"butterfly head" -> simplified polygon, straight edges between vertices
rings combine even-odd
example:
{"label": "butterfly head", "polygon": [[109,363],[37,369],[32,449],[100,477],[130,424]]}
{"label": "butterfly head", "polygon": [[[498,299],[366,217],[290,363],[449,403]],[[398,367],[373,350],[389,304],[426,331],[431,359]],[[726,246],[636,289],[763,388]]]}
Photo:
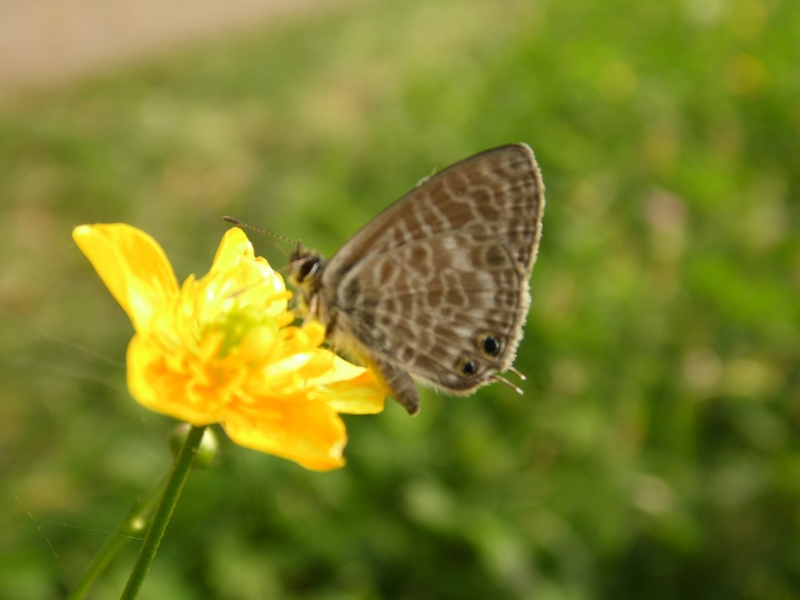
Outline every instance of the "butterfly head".
{"label": "butterfly head", "polygon": [[291,255],[289,266],[290,268],[289,280],[298,290],[301,300],[301,304],[304,308],[308,308],[314,295],[319,291],[322,269],[325,261],[319,253],[313,251],[298,243]]}

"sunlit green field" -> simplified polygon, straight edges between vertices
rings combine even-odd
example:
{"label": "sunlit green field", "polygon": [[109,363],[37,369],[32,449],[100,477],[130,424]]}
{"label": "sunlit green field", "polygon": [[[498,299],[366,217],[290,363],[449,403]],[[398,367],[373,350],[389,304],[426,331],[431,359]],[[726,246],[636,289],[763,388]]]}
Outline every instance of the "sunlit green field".
{"label": "sunlit green field", "polygon": [[[143,590],[142,598],[303,599],[788,599],[800,596],[800,5],[789,0],[397,1],[362,6],[215,41],[66,89],[8,99],[0,108],[0,475],[4,492],[0,523],[0,598],[63,598],[128,509],[170,466],[166,438],[175,421],[140,408],[125,388],[125,352],[133,328],[69,236],[77,224],[122,221],[149,231],[164,247],[180,278],[207,272],[230,215],[304,242],[329,255],[373,215],[435,170],[494,145],[524,140],[534,148],[548,189],[544,236],[531,283],[533,303],[516,367],[528,376],[523,397],[498,384],[465,399],[425,391],[421,415],[412,419],[394,402],[377,416],[348,417],[347,467],[330,473],[314,473],[285,460],[235,446],[220,433],[223,448],[216,466],[191,476]],[[93,599],[118,597],[141,542],[131,539],[95,587]],[[287,259],[271,238],[251,233],[256,249],[278,267]]]}

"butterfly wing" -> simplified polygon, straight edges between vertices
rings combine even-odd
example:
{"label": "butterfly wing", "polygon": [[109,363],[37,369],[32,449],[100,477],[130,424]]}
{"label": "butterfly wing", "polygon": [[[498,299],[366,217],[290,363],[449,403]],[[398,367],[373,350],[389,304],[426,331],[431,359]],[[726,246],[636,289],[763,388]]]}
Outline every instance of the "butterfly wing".
{"label": "butterfly wing", "polygon": [[331,339],[343,345],[352,347],[381,372],[393,395],[413,413],[417,411],[418,396],[410,375],[455,393],[466,394],[491,380],[493,373],[507,369],[513,361],[529,306],[529,278],[538,247],[544,203],[542,180],[531,149],[522,143],[490,150],[461,161],[426,180],[367,224],[330,259],[321,275],[320,302]]}

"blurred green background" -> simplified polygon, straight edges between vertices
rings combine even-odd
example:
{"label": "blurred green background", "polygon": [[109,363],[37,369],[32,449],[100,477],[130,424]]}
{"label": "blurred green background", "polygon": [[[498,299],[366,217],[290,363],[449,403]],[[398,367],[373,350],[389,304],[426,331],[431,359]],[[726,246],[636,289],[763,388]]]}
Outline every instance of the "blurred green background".
{"label": "blurred green background", "polygon": [[[224,438],[218,465],[191,477],[141,595],[145,598],[303,599],[594,598],[790,599],[800,596],[800,205],[800,3],[784,0],[499,0],[394,1],[366,4],[224,38],[52,92],[17,96],[0,104],[0,473],[4,490],[0,524],[0,598],[62,598],[133,502],[168,468],[167,436],[174,422],[137,406],[125,388],[124,357],[132,326],[69,238],[75,224],[124,221],[150,232],[166,249],[180,278],[207,271],[230,214],[332,254],[361,224],[434,170],[494,145],[522,140],[534,147],[548,189],[544,237],[532,280],[533,305],[516,366],[529,377],[522,397],[497,384],[465,400],[426,392],[420,417],[411,419],[393,402],[378,416],[348,418],[347,467],[325,475],[233,445]],[[93,598],[118,597],[140,544],[133,539],[97,585]],[[280,266],[286,259],[270,240],[252,235],[258,251]]]}

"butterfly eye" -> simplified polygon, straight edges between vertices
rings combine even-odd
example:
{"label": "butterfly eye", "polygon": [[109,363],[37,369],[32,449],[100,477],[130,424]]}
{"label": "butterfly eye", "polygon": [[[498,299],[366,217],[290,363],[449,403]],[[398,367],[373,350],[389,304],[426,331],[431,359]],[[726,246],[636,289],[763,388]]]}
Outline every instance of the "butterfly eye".
{"label": "butterfly eye", "polygon": [[490,356],[497,356],[500,352],[501,348],[501,344],[497,337],[493,335],[485,335],[480,342],[480,346],[484,353]]}
{"label": "butterfly eye", "polygon": [[466,360],[460,367],[462,374],[466,376],[470,376],[474,375],[477,371],[477,366],[475,362],[471,360]]}
{"label": "butterfly eye", "polygon": [[300,264],[298,271],[297,278],[298,282],[302,282],[311,274],[315,271],[320,261],[320,257],[309,257]]}

